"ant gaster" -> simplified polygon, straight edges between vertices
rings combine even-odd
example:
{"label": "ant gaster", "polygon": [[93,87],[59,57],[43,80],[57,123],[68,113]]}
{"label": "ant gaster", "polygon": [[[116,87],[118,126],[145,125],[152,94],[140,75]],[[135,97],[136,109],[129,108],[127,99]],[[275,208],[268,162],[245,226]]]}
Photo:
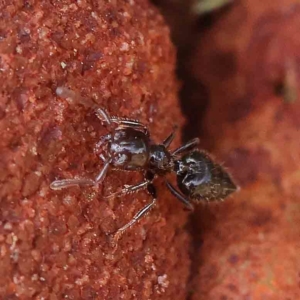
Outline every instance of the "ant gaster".
{"label": "ant gaster", "polygon": [[[193,139],[175,150],[170,151],[169,147],[173,140],[175,135],[175,130],[160,144],[156,144],[151,141],[149,132],[146,126],[138,121],[130,119],[111,116],[103,108],[97,108],[96,113],[97,117],[106,124],[110,133],[102,137],[96,146],[96,149],[100,149],[106,146],[106,157],[99,155],[104,162],[104,166],[94,180],[90,179],[69,179],[57,180],[51,183],[50,187],[55,190],[65,188],[76,185],[95,185],[101,183],[104,179],[110,166],[116,169],[132,171],[144,171],[144,180],[134,185],[126,185],[123,189],[108,196],[108,198],[128,194],[139,190],[147,189],[153,200],[143,208],[125,225],[117,230],[116,235],[119,236],[128,228],[144,216],[155,204],[157,200],[156,190],[152,182],[156,176],[161,176],[165,178],[165,182],[167,187],[173,195],[185,205],[189,210],[193,210],[192,202],[196,203],[202,201],[222,200],[235,191],[237,187],[232,180],[229,174],[218,164],[213,161],[208,154],[201,150],[196,149],[199,143],[199,138]],[[58,87],[56,93],[63,98],[75,97],[73,92],[63,87]],[[164,177],[169,173],[175,173],[177,177],[177,184],[180,192]]]}

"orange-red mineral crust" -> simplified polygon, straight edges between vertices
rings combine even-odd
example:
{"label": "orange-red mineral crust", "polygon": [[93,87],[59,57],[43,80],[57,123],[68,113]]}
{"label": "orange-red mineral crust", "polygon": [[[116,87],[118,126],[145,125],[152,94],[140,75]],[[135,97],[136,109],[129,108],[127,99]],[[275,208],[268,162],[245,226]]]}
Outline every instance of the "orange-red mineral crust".
{"label": "orange-red mineral crust", "polygon": [[197,254],[198,276],[194,279],[193,300],[261,300],[265,299],[288,300],[300,299],[300,158],[300,90],[299,86],[300,76],[300,5],[294,1],[257,1],[244,0],[233,2],[233,6],[222,13],[212,28],[203,35],[193,62],[194,74],[206,87],[210,96],[208,111],[204,121],[205,137],[203,141],[231,170],[242,191],[233,198],[217,206],[204,207],[195,218],[201,222],[198,229],[203,231],[202,243]]}
{"label": "orange-red mineral crust", "polygon": [[[103,197],[125,184],[135,183],[142,178],[140,174],[111,171],[103,184],[98,187],[72,188],[60,191],[51,191],[48,186],[54,179],[78,176],[92,178],[99,172],[103,162],[93,153],[93,148],[98,139],[107,132],[96,117],[93,110],[80,104],[57,97],[55,91],[58,86],[68,87],[85,99],[91,99],[94,103],[107,109],[111,114],[135,118],[147,124],[155,141],[160,142],[169,134],[174,124],[181,124],[182,120],[176,98],[177,84],[174,76],[175,52],[169,38],[169,31],[159,13],[146,0],[84,1],[2,1],[0,5],[0,73],[1,84],[0,103],[0,170],[0,299],[185,299],[187,278],[189,270],[188,248],[189,238],[183,228],[187,217],[181,206],[165,189],[162,182],[157,183],[159,199],[157,207],[137,225],[125,232],[115,250],[109,242],[109,234],[129,221],[135,213],[151,199],[144,191],[107,202]],[[177,146],[180,140],[177,136],[173,146]]]}

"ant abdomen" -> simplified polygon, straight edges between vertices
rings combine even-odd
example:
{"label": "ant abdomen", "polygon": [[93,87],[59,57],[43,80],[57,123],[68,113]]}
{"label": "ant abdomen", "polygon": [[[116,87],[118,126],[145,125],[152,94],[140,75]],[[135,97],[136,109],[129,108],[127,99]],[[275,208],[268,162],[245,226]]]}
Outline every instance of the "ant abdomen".
{"label": "ant abdomen", "polygon": [[195,150],[184,155],[181,159],[176,161],[175,170],[177,174],[177,183],[179,188],[183,194],[192,200],[196,200],[200,201],[203,200],[209,201],[218,200],[222,200],[235,191],[237,188],[230,176],[220,165],[216,163],[203,151]]}

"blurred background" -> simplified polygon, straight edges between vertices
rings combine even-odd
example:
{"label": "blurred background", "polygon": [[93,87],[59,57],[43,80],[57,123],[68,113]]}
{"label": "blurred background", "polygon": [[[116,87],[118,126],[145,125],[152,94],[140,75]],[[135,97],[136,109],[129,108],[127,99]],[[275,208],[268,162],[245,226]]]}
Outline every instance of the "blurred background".
{"label": "blurred background", "polygon": [[177,72],[181,85],[180,96],[181,106],[187,121],[183,134],[184,141],[198,135],[201,139],[201,147],[213,153],[232,173],[241,188],[239,193],[222,204],[202,205],[193,216],[188,227],[193,237],[193,247],[190,254],[192,260],[189,293],[189,299],[221,300],[232,299],[300,299],[300,204],[300,147],[299,136],[300,124],[299,101],[300,1],[198,0],[191,1],[169,0],[154,0],[156,4],[164,15],[171,29],[171,34],[177,49]]}

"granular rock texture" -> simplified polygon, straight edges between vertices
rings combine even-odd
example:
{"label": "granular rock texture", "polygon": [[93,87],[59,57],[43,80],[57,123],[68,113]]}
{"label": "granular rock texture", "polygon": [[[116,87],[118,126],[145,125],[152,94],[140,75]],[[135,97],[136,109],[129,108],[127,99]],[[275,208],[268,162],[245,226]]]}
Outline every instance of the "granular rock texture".
{"label": "granular rock texture", "polygon": [[241,192],[235,197],[219,205],[211,205],[200,210],[194,217],[195,232],[200,233],[203,243],[198,246],[193,264],[197,264],[198,276],[194,277],[192,300],[219,300],[300,299],[299,275],[300,269],[300,172],[300,143],[299,139],[300,117],[299,79],[300,43],[299,35],[300,21],[300,5],[294,1],[235,1],[231,8],[224,11],[212,28],[202,36],[191,66],[197,79],[205,86],[210,96],[209,106],[204,122],[205,138],[202,142],[232,170],[234,176],[241,187]]}
{"label": "granular rock texture", "polygon": [[[112,248],[108,235],[126,223],[151,198],[144,192],[109,201],[104,200],[103,196],[115,191],[122,185],[136,182],[141,179],[141,174],[111,171],[103,184],[99,187],[73,188],[60,191],[50,191],[49,184],[55,179],[79,177],[93,178],[100,170],[102,163],[94,153],[93,148],[98,139],[107,132],[96,117],[93,110],[83,105],[57,97],[55,91],[58,86],[68,87],[83,98],[107,109],[111,114],[136,118],[148,125],[154,140],[160,142],[169,134],[174,124],[182,124],[176,97],[177,85],[174,76],[175,52],[169,38],[169,31],[159,13],[146,0],[132,1],[2,1],[0,5],[0,76],[1,80],[0,109],[1,152],[0,199],[0,299],[185,299],[187,278],[189,269],[188,251],[189,239],[183,228],[187,217],[181,206],[165,189],[162,182],[157,182],[159,199],[157,207],[145,218],[122,236],[116,248]],[[174,147],[179,145],[179,135],[174,142]]]}

